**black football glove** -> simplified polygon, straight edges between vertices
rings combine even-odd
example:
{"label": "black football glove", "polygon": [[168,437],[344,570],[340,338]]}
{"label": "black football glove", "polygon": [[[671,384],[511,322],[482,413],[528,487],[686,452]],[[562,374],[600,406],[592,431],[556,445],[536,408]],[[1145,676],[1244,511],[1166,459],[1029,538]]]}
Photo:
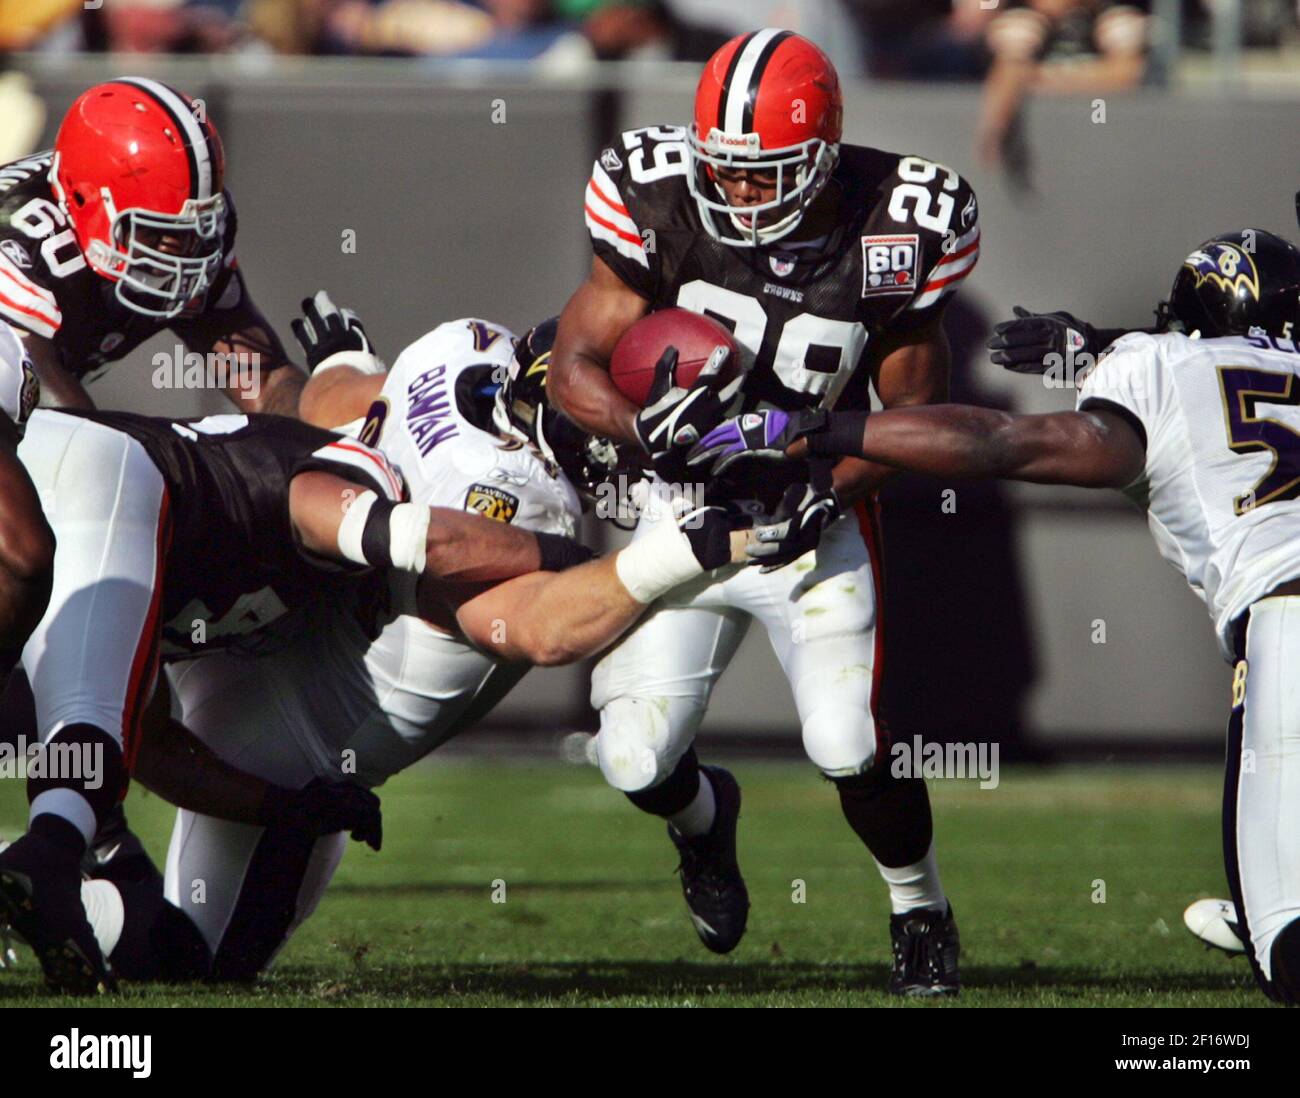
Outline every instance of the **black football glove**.
{"label": "black football glove", "polygon": [[301,344],[310,373],[338,365],[351,366],[365,373],[383,373],[385,368],[359,319],[352,310],[338,308],[323,289],[312,298],[304,299],[301,304],[303,316],[290,322],[294,338]]}
{"label": "black football glove", "polygon": [[735,410],[743,377],[742,373],[725,386],[721,384],[720,373],[730,354],[729,347],[718,346],[690,388],[679,387],[676,380],[678,350],[670,345],[655,364],[655,376],[646,406],[636,417],[635,428],[638,439],[649,457],[651,465],[662,480],[672,483],[684,481],[687,473],[687,453],[702,437]]}
{"label": "black football glove", "polygon": [[299,838],[311,840],[342,831],[349,832],[354,840],[364,842],[377,852],[382,847],[382,816],[379,798],[372,792],[350,782],[316,779],[298,791],[271,786],[263,803],[261,823],[269,830],[277,830]]}
{"label": "black football glove", "polygon": [[776,511],[768,522],[756,524],[746,552],[752,564],[762,565],[762,572],[769,572],[785,566],[817,547],[824,530],[842,514],[843,508],[830,482],[830,467],[821,463],[815,463],[812,482],[791,484],[786,490]]}
{"label": "black football glove", "polygon": [[687,513],[678,520],[678,525],[689,541],[693,554],[705,572],[732,563],[731,535],[733,531],[751,525],[748,518],[718,506],[701,507]]}
{"label": "black football glove", "polygon": [[1017,305],[1014,310],[1016,319],[999,323],[987,344],[992,362],[1019,373],[1041,374],[1053,367],[1047,361],[1048,356],[1058,356],[1057,366],[1063,365],[1067,358],[1087,354],[1096,357],[1102,349],[1095,327],[1063,311],[1035,314]]}

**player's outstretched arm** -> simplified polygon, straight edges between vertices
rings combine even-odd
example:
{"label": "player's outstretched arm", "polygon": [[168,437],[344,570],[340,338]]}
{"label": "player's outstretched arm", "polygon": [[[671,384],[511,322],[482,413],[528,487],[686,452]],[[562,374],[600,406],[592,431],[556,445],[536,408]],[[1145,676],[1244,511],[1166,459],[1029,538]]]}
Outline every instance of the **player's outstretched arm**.
{"label": "player's outstretched arm", "polygon": [[504,660],[525,662],[541,666],[558,666],[588,657],[608,646],[639,618],[647,605],[634,599],[618,578],[614,558],[599,559],[561,573],[536,572],[500,583],[459,606],[455,618],[465,636],[480,649]]}
{"label": "player's outstretched arm", "polygon": [[834,413],[790,444],[788,455],[856,453],[873,460],[936,477],[973,478],[996,477],[1040,483],[1058,483],[1089,487],[1123,487],[1140,476],[1146,463],[1144,442],[1122,414],[1102,409],[1034,415],[1018,415],[971,406],[952,404],[890,410],[868,416],[864,413]]}
{"label": "player's outstretched arm", "polygon": [[302,316],[291,321],[291,329],[304,354],[311,375],[300,397],[298,415],[306,422],[328,429],[338,428],[363,418],[382,390],[387,372],[359,318],[351,310],[338,308],[325,291],[318,291],[314,297],[301,301]]}
{"label": "player's outstretched arm", "polygon": [[291,360],[275,331],[243,287],[241,278],[239,299],[232,308],[214,308],[197,317],[174,323],[173,329],[191,351],[213,356],[216,363],[225,365],[228,382],[224,390],[229,399],[243,412],[297,416],[300,394],[306,382],[306,372]]}
{"label": "player's outstretched arm", "polygon": [[548,394],[558,408],[584,429],[599,436],[637,443],[638,439],[634,423],[639,409],[619,392],[608,375],[608,367],[615,346],[624,332],[649,311],[649,302],[625,284],[601,258],[593,257],[590,275],[569,300],[561,314],[547,379]]}
{"label": "player's outstretched arm", "polygon": [[382,390],[386,375],[364,374],[352,367],[341,367],[324,373],[314,374],[307,383],[300,398],[299,415],[305,422],[327,429],[340,428],[363,417]]}
{"label": "player's outstretched arm", "polygon": [[699,509],[678,520],[660,519],[650,532],[613,556],[592,561],[559,573],[533,573],[495,586],[461,604],[456,611],[457,622],[469,641],[500,659],[550,666],[572,663],[608,648],[659,596],[713,568],[744,561],[747,531],[732,530],[724,510],[715,507]]}
{"label": "player's outstretched arm", "polygon": [[381,499],[373,490],[334,474],[314,470],[297,474],[290,483],[289,501],[291,522],[305,549],[336,560],[419,573],[460,582],[480,582],[507,579],[538,570],[558,570],[587,559],[591,553],[570,539],[532,532],[470,512]]}
{"label": "player's outstretched arm", "polygon": [[1071,360],[1079,367],[1087,362],[1086,356],[1096,359],[1114,341],[1131,331],[1154,333],[1160,329],[1098,328],[1065,311],[1034,313],[1016,305],[1013,319],[997,324],[987,344],[992,362],[1014,372],[1040,374],[1063,369]]}
{"label": "player's outstretched arm", "polygon": [[[923,327],[911,331],[884,334],[872,353],[872,377],[884,408],[910,407],[948,399],[951,351],[941,324],[941,313]],[[856,456],[843,457],[831,473],[836,499],[846,507],[879,487],[897,471],[882,463],[863,460]]]}

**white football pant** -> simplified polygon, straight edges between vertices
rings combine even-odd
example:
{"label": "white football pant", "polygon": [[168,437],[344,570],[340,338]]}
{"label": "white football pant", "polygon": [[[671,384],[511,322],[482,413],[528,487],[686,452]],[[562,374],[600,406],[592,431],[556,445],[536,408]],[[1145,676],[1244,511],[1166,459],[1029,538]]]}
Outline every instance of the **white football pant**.
{"label": "white football pant", "polygon": [[48,610],[24,649],[23,663],[34,695],[39,734],[44,742],[66,725],[84,723],[100,728],[122,745],[130,766],[140,717],[152,694],[158,670],[162,586],[168,528],[168,498],[164,479],[140,443],[123,432],[88,419],[45,409],[33,414],[18,452],[40,495],[42,506],[56,538],[53,584]]}
{"label": "white football pant", "polygon": [[601,714],[597,748],[600,767],[609,784],[628,794],[652,787],[667,779],[693,741],[715,684],[739,647],[752,618],[761,622],[790,684],[801,723],[804,748],[812,762],[830,777],[852,776],[870,767],[878,751],[878,731],[874,715],[881,660],[878,645],[879,540],[874,512],[861,505],[828,527],[816,549],[783,568],[764,574],[758,567],[722,568],[670,593],[595,667],[590,698]]}
{"label": "white football pant", "polygon": [[1266,979],[1271,979],[1271,948],[1281,929],[1300,916],[1300,597],[1262,598],[1250,608],[1243,658],[1237,665],[1234,677],[1234,707],[1230,723],[1224,810],[1225,852],[1229,881],[1239,913],[1247,926],[1255,960]]}
{"label": "white football pant", "polygon": [[[503,666],[463,642],[438,633],[407,614],[388,620],[376,640],[344,604],[325,601],[308,608],[303,628],[283,650],[251,658],[222,650],[168,668],[185,726],[226,762],[274,784],[296,790],[318,778],[375,786],[422,757],[460,730],[459,717]],[[270,852],[258,849],[265,829],[180,810],[175,823],[165,871],[165,897],[192,918],[216,956],[231,927],[252,920],[269,905],[293,904],[295,913],[284,940],[314,911],[344,853],[348,839],[341,833],[321,838],[305,866],[263,868]]]}

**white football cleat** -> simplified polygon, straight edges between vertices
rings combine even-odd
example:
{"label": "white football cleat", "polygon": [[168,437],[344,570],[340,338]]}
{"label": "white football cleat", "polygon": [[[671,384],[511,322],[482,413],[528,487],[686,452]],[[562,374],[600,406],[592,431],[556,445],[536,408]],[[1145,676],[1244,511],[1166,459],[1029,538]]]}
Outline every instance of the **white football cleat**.
{"label": "white football cleat", "polygon": [[1235,904],[1229,900],[1207,898],[1198,900],[1187,907],[1183,915],[1184,922],[1191,933],[1207,945],[1230,954],[1241,954],[1246,951],[1239,932],[1239,926]]}

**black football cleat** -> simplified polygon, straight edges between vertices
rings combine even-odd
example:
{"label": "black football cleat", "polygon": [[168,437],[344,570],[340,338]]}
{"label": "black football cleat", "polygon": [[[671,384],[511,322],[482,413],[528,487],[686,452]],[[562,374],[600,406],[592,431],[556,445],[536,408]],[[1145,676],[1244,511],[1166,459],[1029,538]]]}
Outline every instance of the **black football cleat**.
{"label": "black football cleat", "polygon": [[[16,968],[19,963],[15,945],[22,942],[8,924],[5,914],[0,909],[0,970]],[[0,854],[11,845],[9,841],[0,839]]]}
{"label": "black football cleat", "polygon": [[81,901],[81,876],[77,859],[40,835],[26,834],[0,853],[0,917],[36,954],[51,990],[78,995],[104,994],[116,990],[115,982],[104,961]]}
{"label": "black football cleat", "polygon": [[682,836],[669,824],[668,834],[678,851],[680,859],[678,870],[684,895],[696,932],[705,946],[715,953],[724,954],[734,949],[744,935],[749,907],[748,893],[738,867],[736,851],[736,831],[741,801],[740,786],[729,772],[719,767],[708,766],[700,768],[713,787],[716,806],[714,823],[708,834],[692,837]]}
{"label": "black football cleat", "polygon": [[87,849],[81,863],[81,871],[86,878],[107,880],[117,884],[145,884],[161,892],[163,885],[163,877],[139,840],[129,829],[122,804],[118,803],[103,819],[93,841]]}
{"label": "black football cleat", "polygon": [[891,916],[890,923],[893,963],[888,989],[891,994],[912,997],[956,996],[960,989],[958,962],[960,950],[959,937],[951,906],[944,912],[922,908]]}

